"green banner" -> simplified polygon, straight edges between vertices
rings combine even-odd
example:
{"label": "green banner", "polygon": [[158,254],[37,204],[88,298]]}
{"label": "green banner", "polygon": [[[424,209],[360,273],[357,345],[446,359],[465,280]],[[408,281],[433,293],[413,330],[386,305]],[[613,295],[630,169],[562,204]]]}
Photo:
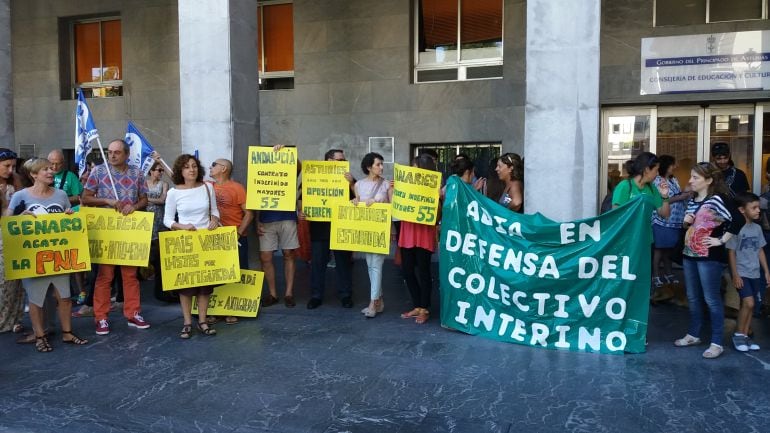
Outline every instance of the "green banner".
{"label": "green banner", "polygon": [[640,353],[645,351],[650,288],[651,213],[654,207],[644,198],[635,199],[623,206],[598,217],[562,223],[552,221],[540,214],[524,215],[512,212],[475,191],[455,176],[448,178],[441,228],[440,254],[441,316],[442,325],[473,335],[479,335],[500,341],[557,349],[620,354],[624,352]]}

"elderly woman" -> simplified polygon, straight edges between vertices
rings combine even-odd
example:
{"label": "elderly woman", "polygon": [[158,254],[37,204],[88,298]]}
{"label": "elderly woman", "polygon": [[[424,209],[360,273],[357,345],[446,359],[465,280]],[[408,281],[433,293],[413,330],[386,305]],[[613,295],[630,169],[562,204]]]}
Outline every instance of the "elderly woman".
{"label": "elderly woman", "polygon": [[[201,229],[216,229],[219,225],[219,215],[213,187],[203,182],[204,170],[195,156],[188,154],[178,156],[173,166],[173,180],[175,187],[168,191],[165,204],[164,225],[172,230],[182,230],[195,231]],[[184,321],[183,327],[180,333],[180,338],[189,339],[191,335],[192,319],[191,313],[192,297],[196,295],[198,307],[198,330],[203,334],[209,336],[216,335],[216,331],[207,322],[207,309],[213,285],[178,290]],[[178,221],[174,221],[174,215],[178,215]]]}
{"label": "elderly woman", "polygon": [[147,178],[148,194],[147,192],[148,204],[146,210],[154,214],[152,231],[150,259],[150,263],[155,274],[154,283],[154,290],[156,298],[161,299],[166,299],[162,290],[162,280],[160,277],[160,266],[158,236],[158,231],[166,229],[163,224],[166,198],[169,187],[168,183],[161,179],[164,171],[163,165],[159,162],[155,162],[150,169]]}
{"label": "elderly woman", "polygon": [[[69,274],[64,274],[53,275],[24,279],[23,284],[29,298],[30,316],[35,337],[35,347],[40,352],[49,352],[53,350],[45,334],[44,327],[43,306],[48,290],[53,287],[58,306],[59,319],[62,327],[63,342],[76,345],[83,345],[89,342],[72,333],[71,322],[72,305],[70,295]],[[11,199],[6,215],[12,215],[17,206],[24,209],[20,214],[34,216],[55,213],[72,213],[66,192],[52,187],[54,171],[49,161],[45,159],[39,158],[26,161],[24,167],[34,182],[32,186],[15,193]]]}
{"label": "elderly woman", "polygon": [[506,153],[499,158],[495,169],[499,178],[505,184],[503,192],[497,199],[498,203],[515,212],[522,213],[524,209],[523,204],[523,175],[524,175],[522,158],[517,153]]}
{"label": "elderly woman", "polygon": [[[24,295],[18,280],[6,281],[4,273],[4,257],[2,239],[0,237],[0,332],[20,332],[24,329],[21,324],[24,312]],[[21,184],[15,172],[17,156],[12,150],[5,148],[0,148],[0,212],[5,213],[11,197]]]}
{"label": "elderly woman", "polygon": [[[382,176],[384,169],[382,156],[377,153],[369,153],[364,156],[361,165],[362,171],[367,177],[357,181],[354,187],[355,197],[352,202],[357,206],[360,201],[370,206],[374,203],[388,203],[392,200],[393,184]],[[382,299],[382,270],[386,254],[364,253],[369,276],[371,297],[369,305],[361,311],[367,318],[372,318],[384,310],[384,303]]]}

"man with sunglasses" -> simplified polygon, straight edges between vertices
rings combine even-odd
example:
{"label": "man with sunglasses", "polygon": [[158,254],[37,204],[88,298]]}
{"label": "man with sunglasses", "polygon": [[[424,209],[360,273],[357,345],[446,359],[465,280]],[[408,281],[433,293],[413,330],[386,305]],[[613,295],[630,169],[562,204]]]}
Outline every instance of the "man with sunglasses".
{"label": "man with sunglasses", "polygon": [[243,185],[231,179],[233,163],[226,159],[218,159],[210,166],[210,176],[214,181],[213,185],[215,190],[217,204],[220,214],[220,223],[224,226],[236,226],[239,239],[239,261],[241,269],[248,269],[248,255],[247,232],[250,225],[253,220],[253,212],[246,208],[246,191]]}
{"label": "man with sunglasses", "polygon": [[[321,306],[325,289],[325,280],[327,265],[330,259],[330,222],[309,221],[312,254],[311,267],[311,298],[307,305],[307,309],[314,309]],[[352,308],[353,304],[352,297],[352,251],[335,250],[333,252],[336,264],[337,288],[341,303],[344,308]],[[325,161],[346,161],[343,150],[331,149],[325,153]],[[354,198],[353,187],[356,181],[349,172],[344,175],[350,186],[351,199]],[[305,217],[300,211],[300,219]]]}

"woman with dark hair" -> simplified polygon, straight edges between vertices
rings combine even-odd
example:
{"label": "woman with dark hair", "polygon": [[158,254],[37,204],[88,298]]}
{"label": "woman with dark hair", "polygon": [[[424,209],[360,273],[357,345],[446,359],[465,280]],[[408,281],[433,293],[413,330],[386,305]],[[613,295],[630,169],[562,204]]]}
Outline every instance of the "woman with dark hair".
{"label": "woman with dark hair", "polygon": [[[664,285],[675,284],[679,283],[672,271],[672,263],[671,256],[673,248],[679,243],[682,232],[682,224],[686,203],[691,196],[690,192],[682,192],[681,188],[677,179],[674,175],[674,171],[677,165],[674,157],[669,155],[660,155],[659,160],[658,175],[652,183],[656,188],[663,183],[667,183],[669,188],[669,203],[670,213],[668,218],[662,216],[655,210],[652,221],[654,244],[652,273],[653,277],[653,285],[656,292],[653,296],[654,301],[662,301],[671,297],[674,293],[663,293]],[[660,268],[663,264],[663,276],[660,275]]]}
{"label": "woman with dark hair", "polygon": [[[4,258],[2,238],[0,236],[0,333],[11,331],[17,333],[23,331],[21,323],[24,312],[24,295],[19,280],[5,280],[4,265]],[[17,154],[8,148],[0,148],[0,214],[6,214],[10,200],[16,190],[20,189],[21,183],[15,173]]]}
{"label": "woman with dark hair", "polygon": [[[176,184],[174,188],[168,191],[165,204],[164,225],[172,230],[182,230],[195,231],[201,229],[213,230],[219,226],[219,215],[213,187],[203,182],[204,170],[195,156],[188,154],[183,154],[178,157],[174,163],[172,181]],[[184,319],[183,327],[180,333],[180,338],[189,339],[191,335],[192,321],[191,309],[193,296],[197,296],[198,312],[198,328],[201,333],[211,337],[217,333],[207,322],[207,309],[210,295],[213,291],[213,285],[177,290]],[[174,221],[174,215],[178,215],[178,221]]]}
{"label": "woman with dark hair", "polygon": [[[431,257],[436,248],[437,221],[434,220],[432,225],[420,224],[402,220],[398,243],[401,253],[401,267],[404,278],[412,299],[414,308],[410,311],[401,314],[401,318],[407,319],[414,318],[417,324],[424,324],[428,321],[432,288],[431,265]],[[428,155],[423,154],[415,159],[415,166],[422,169],[436,171],[437,169],[435,160]],[[456,159],[455,164],[459,164]]]}
{"label": "woman with dark hair", "polygon": [[[29,299],[29,311],[35,338],[35,347],[38,352],[49,352],[53,350],[48,340],[44,327],[43,307],[48,291],[52,288],[58,305],[57,309],[62,330],[62,339],[65,344],[84,345],[89,342],[73,334],[71,325],[72,303],[70,296],[70,274],[55,274],[23,279],[23,285]],[[24,210],[19,214],[32,216],[56,213],[72,213],[68,196],[63,190],[52,187],[54,170],[48,159],[36,158],[25,162],[24,167],[34,182],[32,186],[16,193],[11,199],[6,215],[13,215],[18,210]]]}
{"label": "woman with dark hair", "polygon": [[656,187],[652,184],[658,175],[659,161],[656,155],[650,152],[642,152],[635,158],[626,162],[625,169],[628,174],[628,178],[617,184],[613,192],[613,197],[612,202],[613,208],[623,205],[635,197],[640,196],[646,196],[654,206],[658,215],[664,218],[668,218],[670,213],[669,194],[669,186],[667,181],[661,181]]}
{"label": "woman with dark hair", "polygon": [[524,209],[523,204],[523,177],[524,175],[522,158],[517,153],[507,153],[498,158],[495,170],[500,180],[504,182],[504,188],[501,194],[497,199],[498,203],[515,212],[523,213]]}
{"label": "woman with dark hair", "polygon": [[[357,181],[354,187],[355,197],[351,202],[356,205],[360,202],[364,202],[368,207],[375,203],[388,203],[392,200],[393,188],[393,183],[382,176],[384,169],[382,156],[377,153],[367,153],[361,163],[362,172],[367,175],[366,178]],[[364,253],[367,265],[370,282],[370,288],[371,296],[369,305],[361,311],[367,318],[372,318],[384,310],[384,302],[382,298],[382,269],[386,254]]]}
{"label": "woman with dark hair", "polygon": [[723,353],[722,340],[724,325],[724,307],[721,294],[721,277],[726,256],[725,243],[734,235],[738,234],[746,220],[737,211],[728,209],[725,201],[729,195],[729,191],[722,177],[722,172],[716,165],[706,162],[701,162],[692,168],[689,184],[695,195],[687,204],[683,224],[687,227],[683,255],[683,264],[690,315],[690,323],[687,334],[674,342],[675,346],[682,347],[697,345],[701,343],[699,336],[703,320],[702,303],[706,303],[709,311],[711,327],[711,344],[703,354],[703,358],[714,359]]}

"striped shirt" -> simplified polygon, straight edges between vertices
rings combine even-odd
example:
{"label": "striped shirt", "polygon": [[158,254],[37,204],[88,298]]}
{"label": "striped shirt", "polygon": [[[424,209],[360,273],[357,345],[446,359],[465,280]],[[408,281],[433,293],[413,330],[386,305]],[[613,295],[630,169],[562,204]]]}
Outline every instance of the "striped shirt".
{"label": "striped shirt", "polygon": [[683,254],[689,258],[707,260],[724,260],[725,256],[724,245],[709,247],[702,242],[707,237],[721,237],[732,220],[732,216],[720,195],[712,195],[699,202],[694,199],[689,199],[685,215],[694,215],[694,222],[688,229],[685,238],[685,244]]}

